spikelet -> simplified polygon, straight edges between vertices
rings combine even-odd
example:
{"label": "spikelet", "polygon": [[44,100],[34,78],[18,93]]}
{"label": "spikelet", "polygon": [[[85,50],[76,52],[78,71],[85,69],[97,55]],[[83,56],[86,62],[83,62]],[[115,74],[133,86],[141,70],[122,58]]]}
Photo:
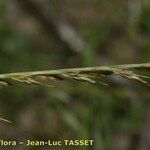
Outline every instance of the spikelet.
{"label": "spikelet", "polygon": [[[149,82],[150,77],[148,76],[141,75],[141,74],[143,72],[141,71],[148,72],[150,71],[150,63],[145,63],[141,64],[130,64],[124,65],[106,66],[94,67],[84,68],[80,68],[60,69],[56,70],[38,71],[29,72],[17,73],[1,74],[0,77],[0,88],[6,87],[10,85],[14,85],[18,83],[26,84],[31,85],[36,84],[34,85],[51,86],[52,82],[56,81],[67,80],[74,80],[87,82],[95,84],[99,83],[105,85],[107,85],[105,83],[101,82],[98,81],[98,77],[99,78],[102,76],[106,76],[115,75],[135,81],[140,82],[149,86],[150,85]],[[137,70],[141,72],[140,74],[136,73]]]}

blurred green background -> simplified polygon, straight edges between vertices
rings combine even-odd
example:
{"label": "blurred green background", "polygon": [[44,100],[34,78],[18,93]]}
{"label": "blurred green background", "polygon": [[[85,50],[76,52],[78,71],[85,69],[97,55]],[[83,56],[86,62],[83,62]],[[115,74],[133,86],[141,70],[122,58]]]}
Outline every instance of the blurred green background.
{"label": "blurred green background", "polygon": [[[42,70],[75,67],[135,63],[149,62],[150,58],[150,0],[54,0],[0,0],[0,73],[37,70]],[[0,89],[0,117],[6,118],[12,121],[14,124],[0,123],[0,139],[13,139],[17,140],[36,139],[42,140],[47,139],[94,139],[96,144],[91,148],[77,148],[75,149],[96,150],[146,150],[150,149],[150,97],[149,88],[144,85],[129,81],[121,78],[114,77],[106,79],[109,86],[96,85],[85,83],[64,81],[56,83],[54,88],[38,86],[14,86],[4,89]],[[24,150],[33,149],[22,146],[19,146],[13,149],[20,150]],[[39,147],[38,149],[51,149]]]}

